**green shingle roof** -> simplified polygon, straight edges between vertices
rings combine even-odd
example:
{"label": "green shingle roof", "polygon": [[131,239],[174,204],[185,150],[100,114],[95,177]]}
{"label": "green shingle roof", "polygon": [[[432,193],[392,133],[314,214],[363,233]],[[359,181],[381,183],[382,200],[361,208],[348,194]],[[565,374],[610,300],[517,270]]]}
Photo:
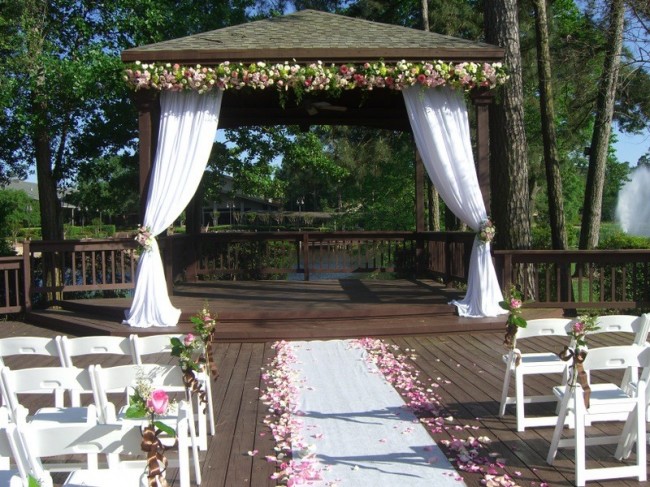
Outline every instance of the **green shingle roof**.
{"label": "green shingle roof", "polygon": [[123,61],[196,63],[209,64],[225,61],[292,61],[357,62],[382,60],[391,61],[403,59],[411,60],[480,61],[500,61],[503,57],[503,50],[492,45],[394,25],[383,24],[314,10],[304,10],[289,15],[247,23],[176,39],[129,49],[122,52]]}

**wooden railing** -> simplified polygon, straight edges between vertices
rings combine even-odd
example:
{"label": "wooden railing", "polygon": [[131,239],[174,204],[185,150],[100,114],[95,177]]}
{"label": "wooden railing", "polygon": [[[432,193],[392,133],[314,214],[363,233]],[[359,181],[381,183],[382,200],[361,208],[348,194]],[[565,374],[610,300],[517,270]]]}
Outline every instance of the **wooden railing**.
{"label": "wooden railing", "polygon": [[516,282],[525,295],[534,300],[529,306],[570,309],[583,308],[650,308],[650,250],[607,250],[577,251],[523,250],[521,251],[495,251],[494,254],[503,289],[507,289]]}
{"label": "wooden railing", "polygon": [[[466,282],[469,257],[474,237],[473,233],[451,232],[254,232],[250,233],[208,233],[196,235],[173,235],[159,239],[170,295],[175,282],[217,279],[254,279],[285,278],[289,274],[297,274],[306,280],[320,276],[364,272],[393,272],[406,277],[432,277],[447,282]],[[534,307],[573,308],[629,308],[650,306],[650,250],[613,251],[494,251],[494,258],[503,290],[516,281],[528,297],[534,297]],[[133,288],[137,257],[137,244],[132,238],[118,239],[49,242],[37,241],[24,243],[24,257],[0,258],[0,314],[31,310],[34,301],[48,303],[84,293],[129,290]]]}
{"label": "wooden railing", "polygon": [[23,258],[19,256],[17,257],[0,257],[0,313],[17,313],[23,310],[24,299],[23,272]]}
{"label": "wooden railing", "polygon": [[65,299],[65,293],[100,291],[113,291],[133,288],[137,259],[137,243],[132,239],[116,239],[96,240],[67,240],[55,242],[39,241],[25,242],[23,246],[25,283],[24,303],[26,311],[31,311],[34,296],[42,298],[47,295],[47,302]]}

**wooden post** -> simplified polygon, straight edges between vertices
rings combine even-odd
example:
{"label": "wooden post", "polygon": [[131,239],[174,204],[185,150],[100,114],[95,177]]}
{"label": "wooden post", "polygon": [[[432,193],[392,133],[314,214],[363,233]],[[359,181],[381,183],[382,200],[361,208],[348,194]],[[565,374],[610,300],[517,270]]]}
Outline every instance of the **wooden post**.
{"label": "wooden post", "polygon": [[302,238],[302,252],[303,256],[304,276],[304,281],[310,281],[309,265],[310,267],[309,256],[309,233],[305,232]]}
{"label": "wooden post", "polygon": [[140,182],[139,186],[140,196],[140,222],[143,221],[148,193],[149,183],[154,160],[156,152],[160,120],[160,113],[159,94],[154,90],[142,90],[134,92],[132,98],[138,111],[139,141],[139,176]]}
{"label": "wooden post", "polygon": [[415,171],[416,219],[416,231],[418,234],[416,241],[415,266],[416,266],[415,272],[417,277],[423,275],[423,271],[424,265],[423,260],[425,255],[424,242],[421,233],[426,230],[425,223],[425,218],[424,195],[426,173],[423,161],[419,152],[416,147],[415,162]]}
{"label": "wooden post", "polygon": [[491,215],[490,196],[490,182],[489,159],[490,150],[489,139],[489,106],[492,102],[493,96],[489,91],[477,91],[472,93],[471,97],[476,108],[476,166],[479,185],[487,213]]}
{"label": "wooden post", "polygon": [[24,308],[25,314],[29,314],[32,310],[31,290],[32,286],[31,256],[30,243],[30,239],[23,240],[23,292]]}

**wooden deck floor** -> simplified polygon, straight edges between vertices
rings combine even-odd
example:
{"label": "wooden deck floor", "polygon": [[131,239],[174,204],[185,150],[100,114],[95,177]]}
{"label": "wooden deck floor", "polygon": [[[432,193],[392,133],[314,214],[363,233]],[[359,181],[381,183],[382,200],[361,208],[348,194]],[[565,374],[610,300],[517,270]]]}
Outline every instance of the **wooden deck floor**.
{"label": "wooden deck floor", "polygon": [[[515,418],[511,409],[503,419],[497,416],[503,366],[500,357],[502,350],[502,330],[387,337],[387,341],[400,347],[414,349],[418,357],[415,363],[425,380],[428,376],[440,384],[439,392],[449,412],[460,426],[478,427],[471,434],[475,436],[485,435],[493,440],[492,448],[505,462],[509,470],[522,472],[517,482],[523,486],[539,486],[543,480],[550,486],[574,485],[572,451],[561,451],[554,467],[546,465],[545,460],[552,430],[548,428],[534,428],[521,433],[515,432]],[[259,400],[260,370],[272,356],[271,342],[254,342],[221,342],[216,345],[216,359],[220,372],[213,389],[216,414],[217,434],[211,441],[203,463],[203,485],[209,487],[253,486],[262,487],[276,485],[269,479],[274,467],[263,459],[272,452],[274,444],[262,422],[265,411]],[[54,336],[56,332],[24,323],[7,321],[0,324],[0,337],[19,335],[30,336]],[[594,337],[591,346],[600,346],[623,343],[625,338],[610,334]],[[649,484],[630,480],[591,482],[587,485],[613,487]],[[612,448],[600,447],[593,452],[597,462],[610,462]],[[556,382],[551,378],[536,378],[530,382],[531,389],[542,390]],[[480,486],[480,480],[476,474],[461,473],[468,486]],[[539,349],[560,350],[562,342],[549,338]],[[598,425],[590,428],[611,431],[611,425]],[[8,361],[9,367],[20,367],[26,364]],[[530,412],[543,412],[545,407],[539,405]],[[254,457],[249,456],[247,452],[254,449],[260,452]],[[169,357],[161,357],[161,362],[173,363]],[[433,436],[438,441],[445,438],[443,434]],[[177,487],[175,480],[171,487]]]}

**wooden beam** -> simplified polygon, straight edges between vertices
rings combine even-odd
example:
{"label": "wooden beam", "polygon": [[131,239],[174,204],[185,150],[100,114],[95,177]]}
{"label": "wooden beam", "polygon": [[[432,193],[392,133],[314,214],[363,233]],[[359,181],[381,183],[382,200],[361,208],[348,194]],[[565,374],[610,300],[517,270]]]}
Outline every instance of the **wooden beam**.
{"label": "wooden beam", "polygon": [[491,215],[490,173],[489,168],[489,156],[490,152],[489,135],[489,106],[493,100],[493,94],[487,91],[473,92],[471,97],[476,109],[476,118],[477,122],[476,131],[476,168],[479,185],[487,213]]}
{"label": "wooden beam", "polygon": [[133,93],[132,97],[138,111],[139,147],[139,170],[140,212],[140,221],[143,221],[146,205],[150,178],[156,151],[160,119],[160,111],[159,96],[157,92],[152,90],[141,90]]}

